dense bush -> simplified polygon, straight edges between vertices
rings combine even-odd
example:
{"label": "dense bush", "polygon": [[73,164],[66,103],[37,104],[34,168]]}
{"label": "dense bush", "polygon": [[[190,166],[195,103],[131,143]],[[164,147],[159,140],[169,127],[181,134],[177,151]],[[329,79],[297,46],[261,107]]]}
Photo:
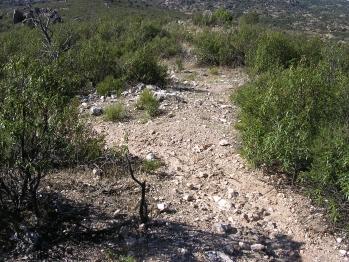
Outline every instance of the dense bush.
{"label": "dense bush", "polygon": [[114,46],[98,38],[98,37],[82,43],[78,50],[76,50],[76,57],[72,56],[73,67],[75,67],[75,71],[82,77],[91,81],[96,84],[103,80],[108,76],[112,76],[118,78],[122,73],[122,65],[119,60],[120,54],[118,49]]}
{"label": "dense bush", "polygon": [[311,66],[315,66],[319,64],[323,59],[324,55],[324,46],[325,46],[323,42],[320,38],[316,37],[308,37],[300,35],[296,35],[298,36],[293,36],[292,44],[294,48],[298,54],[298,58],[302,61],[303,65]]}
{"label": "dense bush", "polygon": [[96,88],[97,92],[97,94],[105,96],[108,95],[115,94],[119,96],[121,94],[125,87],[125,81],[122,79],[121,78],[117,79],[111,76],[107,76],[103,81],[98,84]]}
{"label": "dense bush", "polygon": [[241,51],[244,55],[246,58],[246,54],[252,53],[257,47],[258,38],[259,38],[261,34],[265,31],[262,27],[244,24],[242,24],[235,33],[234,36],[234,42],[237,49]]}
{"label": "dense bush", "polygon": [[322,128],[317,137],[314,141],[311,147],[311,151],[313,155],[313,160],[309,171],[301,175],[322,191],[336,192],[338,188],[346,199],[349,199],[349,132],[348,125],[333,125],[333,126]]}
{"label": "dense bush", "polygon": [[162,85],[166,84],[167,68],[159,64],[159,58],[169,58],[178,54],[182,51],[177,39],[169,33],[156,21],[145,19],[140,19],[136,16],[132,21],[128,18],[124,21],[119,22],[103,20],[96,24],[86,27],[83,24],[78,26],[76,30],[77,35],[74,39],[75,43],[72,48],[65,56],[65,67],[72,77],[76,79],[75,88],[83,90],[89,82],[92,82],[93,86],[97,86],[97,93],[105,95],[115,92],[118,92],[125,86],[123,82],[133,83],[140,82]]}
{"label": "dense bush", "polygon": [[230,24],[231,24],[232,20],[233,20],[233,16],[232,16],[231,12],[223,8],[219,8],[213,12],[212,18],[215,24],[221,25]]}
{"label": "dense bush", "polygon": [[253,82],[241,89],[236,98],[238,103],[242,108],[240,128],[244,139],[245,146],[244,150],[249,159],[256,163],[266,163],[271,166],[277,164],[286,172],[296,172],[308,168],[311,160],[311,153],[310,148],[321,127],[344,119],[347,112],[346,100],[348,96],[348,79],[339,72],[329,72],[328,66],[314,69],[299,66],[275,73],[266,73]]}
{"label": "dense bush", "polygon": [[159,63],[158,59],[152,53],[145,49],[141,49],[136,52],[130,55],[127,59],[125,64],[126,70],[126,79],[131,82],[140,82],[148,84],[154,84],[162,86],[166,83],[167,72],[167,68]]}
{"label": "dense bush", "polygon": [[169,58],[177,55],[181,53],[182,51],[181,47],[176,38],[172,37],[164,36],[166,37],[156,37],[150,42],[148,46],[148,50],[153,53],[153,54],[161,57],[162,58]]}
{"label": "dense bush", "polygon": [[328,197],[333,197],[336,191],[343,198],[348,198],[349,177],[348,172],[348,140],[349,134],[348,125],[349,107],[347,102],[349,98],[349,80],[346,74],[327,63],[321,63],[315,67],[303,66],[299,65],[288,69],[265,73],[242,88],[238,93],[235,98],[241,108],[239,128],[243,139],[243,152],[250,161],[257,165],[264,165],[275,168],[294,176],[301,174],[302,181],[310,182],[311,188]]}
{"label": "dense bush", "polygon": [[78,119],[77,107],[66,94],[69,94],[70,84],[60,74],[56,64],[46,65],[33,61],[29,62],[21,59],[16,62],[9,62],[6,66],[4,80],[0,82],[0,90],[1,94],[0,101],[1,105],[0,118],[0,152],[0,207],[17,212],[28,205],[38,213],[36,201],[36,193],[40,185],[41,179],[50,169],[76,162],[94,159],[100,155],[102,143],[100,139],[94,138],[84,127]]}
{"label": "dense bush", "polygon": [[195,49],[198,61],[200,64],[211,65],[226,65],[233,66],[242,65],[244,62],[243,54],[234,46],[233,35],[228,33],[214,32],[209,31],[205,31],[198,34],[195,40],[196,49]]}
{"label": "dense bush", "polygon": [[297,51],[292,43],[291,37],[283,33],[277,32],[266,32],[260,36],[257,42],[256,50],[249,50],[247,62],[249,66],[254,72],[259,73],[265,72],[279,67],[286,68],[290,66],[295,60],[299,59],[299,55]]}

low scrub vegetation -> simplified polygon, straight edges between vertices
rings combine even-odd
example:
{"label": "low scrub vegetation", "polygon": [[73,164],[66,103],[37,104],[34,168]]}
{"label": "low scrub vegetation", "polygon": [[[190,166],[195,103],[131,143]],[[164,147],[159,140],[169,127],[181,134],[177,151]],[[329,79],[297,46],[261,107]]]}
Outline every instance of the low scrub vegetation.
{"label": "low scrub vegetation", "polygon": [[51,169],[96,159],[101,153],[102,140],[95,137],[84,128],[84,124],[78,119],[77,104],[69,95],[70,91],[70,82],[62,76],[56,63],[47,65],[36,62],[29,63],[20,58],[17,62],[11,61],[5,65],[4,78],[0,83],[1,98],[0,125],[1,130],[0,143],[1,154],[0,159],[0,208],[18,214],[24,209],[29,208],[39,215],[36,196],[41,180]]}
{"label": "low scrub vegetation", "polygon": [[115,94],[119,96],[125,88],[125,82],[122,78],[116,79],[111,76],[107,76],[104,80],[99,83],[98,84],[96,88],[97,94],[105,96],[108,95]]}
{"label": "low scrub vegetation", "polygon": [[154,159],[156,160],[147,160],[143,161],[141,168],[143,172],[147,173],[151,173],[156,171],[157,170],[162,166],[164,165],[160,160]]}
{"label": "low scrub vegetation", "polygon": [[230,11],[227,11],[229,10],[222,8],[220,8],[212,12],[211,11],[207,11],[203,13],[199,13],[195,15],[194,14],[193,20],[194,24],[202,26],[212,26],[217,25],[221,26],[226,25],[231,25],[233,21],[234,18]]}
{"label": "low scrub vegetation", "polygon": [[260,22],[260,18],[258,13],[254,12],[250,12],[245,14],[240,17],[239,18],[239,24],[242,25],[255,25],[259,23]]}
{"label": "low scrub vegetation", "polygon": [[106,108],[105,111],[105,118],[108,122],[109,121],[115,122],[125,120],[123,119],[127,118],[127,114],[126,109],[125,109],[123,104],[121,103],[114,103]]}
{"label": "low scrub vegetation", "polygon": [[137,102],[136,107],[140,110],[144,110],[147,114],[148,116],[153,117],[159,114],[159,106],[160,104],[158,100],[154,95],[152,91],[148,89],[144,89],[140,95]]}
{"label": "low scrub vegetation", "polygon": [[199,33],[196,37],[195,42],[196,49],[196,53],[199,64],[210,65],[220,65],[235,66],[243,64],[243,55],[235,46],[233,39],[233,35],[229,33],[225,33],[208,31],[204,31],[203,33]]}
{"label": "low scrub vegetation", "polygon": [[285,68],[289,67],[291,63],[295,61],[298,57],[297,49],[295,50],[294,46],[290,40],[290,36],[284,34],[279,32],[266,32],[259,37],[257,44],[256,49],[249,52],[248,59],[248,64],[253,71],[257,73],[260,73],[280,67]]}
{"label": "low scrub vegetation", "polygon": [[241,108],[239,127],[243,141],[243,153],[253,164],[288,174],[294,182],[299,182],[305,185],[312,197],[328,207],[330,217],[336,222],[345,222],[346,210],[349,198],[348,183],[349,171],[347,163],[348,159],[348,149],[347,145],[349,132],[348,125],[349,106],[347,102],[349,98],[349,81],[347,68],[348,62],[343,62],[342,55],[347,52],[348,47],[341,45],[326,43],[316,38],[305,38],[301,36],[294,37],[277,32],[267,32],[260,35],[255,49],[250,52],[247,63],[252,74],[252,80],[239,90],[234,99]]}
{"label": "low scrub vegetation", "polygon": [[126,77],[129,82],[138,83],[140,82],[150,84],[155,84],[161,86],[163,86],[166,82],[167,71],[166,67],[160,64],[157,59],[152,53],[145,49],[141,49],[136,52],[127,60],[126,64],[127,70]]}

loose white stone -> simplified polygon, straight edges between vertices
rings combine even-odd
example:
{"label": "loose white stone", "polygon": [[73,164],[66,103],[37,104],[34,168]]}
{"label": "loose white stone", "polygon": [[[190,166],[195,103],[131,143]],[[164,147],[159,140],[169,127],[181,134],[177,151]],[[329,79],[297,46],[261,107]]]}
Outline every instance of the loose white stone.
{"label": "loose white stone", "polygon": [[340,255],[342,256],[346,256],[347,252],[346,250],[339,250]]}
{"label": "loose white stone", "polygon": [[338,237],[337,239],[336,237],[336,242],[339,243],[340,243],[344,240],[342,238]]}
{"label": "loose white stone", "polygon": [[218,206],[222,209],[230,209],[232,206],[232,204],[228,201],[226,199],[222,199],[218,201]]}
{"label": "loose white stone", "polygon": [[92,170],[93,175],[100,176],[101,175],[101,171],[99,169],[95,168]]}
{"label": "loose white stone", "polygon": [[251,250],[254,251],[261,251],[265,249],[265,246],[261,244],[255,244],[251,245]]}
{"label": "loose white stone", "polygon": [[216,202],[220,201],[222,198],[218,196],[213,196],[213,200]]}
{"label": "loose white stone", "polygon": [[229,146],[230,145],[230,141],[229,143],[226,139],[222,139],[221,141],[220,139],[219,145],[222,146]]}
{"label": "loose white stone", "polygon": [[185,195],[184,195],[183,199],[190,202],[194,200],[194,198],[191,194],[187,194]]}
{"label": "loose white stone", "polygon": [[154,153],[148,153],[146,157],[147,162],[148,161],[152,161],[156,159],[154,158],[156,158]]}
{"label": "loose white stone", "polygon": [[91,115],[95,116],[99,116],[103,114],[103,109],[100,107],[94,106],[92,107],[91,107],[90,111]]}
{"label": "loose white stone", "polygon": [[164,211],[168,210],[168,205],[165,203],[159,203],[158,202],[157,207],[160,211]]}

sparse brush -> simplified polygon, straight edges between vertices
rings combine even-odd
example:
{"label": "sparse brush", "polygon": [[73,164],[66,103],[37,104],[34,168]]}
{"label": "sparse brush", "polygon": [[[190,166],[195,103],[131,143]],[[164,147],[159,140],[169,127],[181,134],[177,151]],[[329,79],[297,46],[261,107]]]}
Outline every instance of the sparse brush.
{"label": "sparse brush", "polygon": [[182,58],[176,58],[175,63],[176,67],[176,71],[179,72],[183,71],[184,67]]}
{"label": "sparse brush", "polygon": [[141,166],[142,171],[144,171],[146,173],[150,173],[155,171],[160,168],[160,167],[164,165],[163,164],[160,160],[155,160],[157,159],[153,160],[145,160],[142,164],[142,168]]}
{"label": "sparse brush", "polygon": [[212,75],[219,75],[219,69],[216,67],[212,67],[210,68],[209,69],[209,73]]}
{"label": "sparse brush", "polygon": [[156,97],[154,95],[152,91],[148,89],[145,89],[140,95],[138,100],[136,106],[137,109],[146,111],[146,112],[150,117],[154,117],[155,116],[159,113],[159,106],[160,104]]}
{"label": "sparse brush", "polygon": [[105,109],[105,118],[108,122],[109,121],[115,122],[124,120],[127,116],[127,113],[122,103],[116,103],[109,106]]}

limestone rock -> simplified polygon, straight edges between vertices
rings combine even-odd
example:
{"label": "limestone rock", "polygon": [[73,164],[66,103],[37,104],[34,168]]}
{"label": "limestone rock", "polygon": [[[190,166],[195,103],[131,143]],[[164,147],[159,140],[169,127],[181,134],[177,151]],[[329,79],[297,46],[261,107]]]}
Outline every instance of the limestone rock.
{"label": "limestone rock", "polygon": [[97,106],[93,106],[92,108],[91,106],[90,112],[92,116],[99,116],[103,114],[103,110],[102,108]]}

